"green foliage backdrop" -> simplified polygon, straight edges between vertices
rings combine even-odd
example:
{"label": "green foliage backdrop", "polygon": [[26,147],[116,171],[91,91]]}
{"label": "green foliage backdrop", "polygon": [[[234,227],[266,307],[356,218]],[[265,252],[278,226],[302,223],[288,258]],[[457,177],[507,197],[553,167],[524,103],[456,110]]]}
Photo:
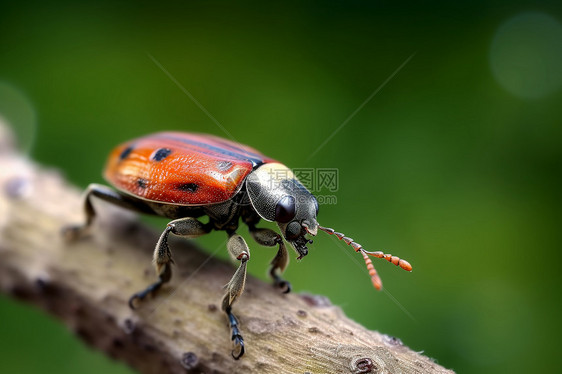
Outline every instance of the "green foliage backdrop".
{"label": "green foliage backdrop", "polygon": [[[52,2],[0,4],[0,115],[13,124],[33,159],[63,171],[72,182],[84,187],[91,182],[103,182],[101,172],[107,153],[114,145],[129,138],[160,130],[184,130],[227,136],[154,62],[151,55],[236,138],[295,168],[338,168],[340,186],[334,194],[338,203],[320,206],[319,222],[348,234],[369,249],[387,249],[413,263],[411,275],[380,261],[376,263],[387,291],[374,292],[363,267],[355,264],[330,236],[318,236],[308,257],[298,263],[293,258],[287,274],[296,290],[325,294],[361,324],[401,338],[405,344],[436,359],[440,364],[463,373],[552,372],[557,366],[560,296],[560,234],[562,54],[562,8],[554,2],[494,1],[411,3],[367,2],[284,2],[280,4],[214,2]],[[30,307],[0,297],[0,372],[122,373],[131,371],[82,346],[62,325]],[[265,279],[265,270],[273,252],[253,246],[251,273]],[[221,232],[199,240],[210,252],[224,241]],[[415,55],[348,121],[349,116],[411,56]],[[342,129],[314,154],[320,145],[344,122]],[[163,228],[165,220],[150,221]]]}

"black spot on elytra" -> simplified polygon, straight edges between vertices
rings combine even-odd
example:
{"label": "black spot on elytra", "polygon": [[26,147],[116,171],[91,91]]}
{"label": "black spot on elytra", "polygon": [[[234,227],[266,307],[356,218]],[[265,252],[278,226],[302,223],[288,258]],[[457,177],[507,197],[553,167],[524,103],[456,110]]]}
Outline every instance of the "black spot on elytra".
{"label": "black spot on elytra", "polygon": [[161,148],[153,152],[153,153],[150,158],[153,161],[161,161],[172,153],[172,150],[168,148]]}
{"label": "black spot on elytra", "polygon": [[228,161],[218,161],[216,165],[218,170],[224,172],[224,171],[228,171],[232,166],[233,165],[232,162]]}
{"label": "black spot on elytra", "polygon": [[133,151],[134,147],[135,146],[131,146],[133,145],[129,146],[123,150],[119,157],[120,160],[123,160],[128,157],[131,152]]}
{"label": "black spot on elytra", "polygon": [[146,188],[148,183],[146,179],[140,178],[137,181],[137,183],[138,187],[144,189]]}
{"label": "black spot on elytra", "polygon": [[179,190],[193,193],[197,191],[199,187],[196,183],[182,183],[184,184],[179,184],[176,188]]}

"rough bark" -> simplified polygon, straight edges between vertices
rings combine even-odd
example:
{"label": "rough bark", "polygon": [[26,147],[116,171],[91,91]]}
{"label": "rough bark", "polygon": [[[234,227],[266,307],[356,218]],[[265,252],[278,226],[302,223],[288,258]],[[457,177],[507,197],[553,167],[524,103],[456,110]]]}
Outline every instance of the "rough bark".
{"label": "rough bark", "polygon": [[132,311],[126,303],[130,295],[155,279],[150,258],[159,233],[137,223],[132,216],[101,202],[97,206],[100,216],[89,237],[71,244],[64,243],[60,234],[62,225],[82,220],[80,192],[67,184],[57,172],[42,168],[16,154],[5,129],[0,128],[0,291],[34,304],[57,316],[82,339],[116,359],[123,360],[143,373],[451,373],[424,356],[412,351],[398,339],[368,330],[347,318],[338,307],[332,305],[325,297],[299,294],[282,295],[269,284],[248,276],[246,290],[237,305],[244,304],[238,313],[248,350],[241,360],[235,361],[230,355],[229,328],[220,307],[223,288],[234,271],[234,266],[213,258],[198,249],[192,241],[172,239],[175,263],[173,280],[155,297],[144,302],[138,310]]}

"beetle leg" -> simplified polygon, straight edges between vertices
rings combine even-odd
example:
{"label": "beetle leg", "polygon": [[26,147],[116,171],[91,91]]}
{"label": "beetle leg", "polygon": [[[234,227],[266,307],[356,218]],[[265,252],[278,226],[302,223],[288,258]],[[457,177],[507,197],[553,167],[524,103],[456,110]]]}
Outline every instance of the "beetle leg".
{"label": "beetle leg", "polygon": [[173,262],[172,255],[168,245],[168,238],[170,233],[180,236],[191,238],[195,238],[208,233],[211,231],[211,226],[202,223],[196,219],[191,217],[186,217],[169,222],[166,228],[161,235],[156,245],[153,257],[153,261],[158,276],[158,280],[143,290],[132,295],[129,301],[129,306],[134,310],[136,306],[135,301],[141,301],[148,295],[159,289],[162,285],[171,279],[171,265]]}
{"label": "beetle leg", "polygon": [[150,213],[154,214],[155,213],[136,199],[131,198],[114,190],[107,186],[96,184],[90,184],[85,191],[83,195],[84,210],[86,217],[84,224],[70,225],[63,227],[62,234],[67,241],[75,240],[84,235],[92,224],[96,214],[91,199],[95,197],[118,206],[134,211],[142,213]]}
{"label": "beetle leg", "polygon": [[233,302],[243,293],[246,277],[247,262],[250,258],[249,249],[244,239],[239,234],[232,234],[227,243],[227,248],[230,255],[235,259],[241,261],[239,266],[232,278],[226,286],[227,291],[222,301],[222,309],[227,315],[231,330],[231,337],[234,347],[232,354],[233,358],[238,359],[244,354],[244,342],[239,329],[239,322],[232,312],[231,309]]}
{"label": "beetle leg", "polygon": [[284,293],[289,293],[291,290],[291,284],[280,276],[286,268],[289,262],[289,255],[281,235],[270,229],[262,228],[250,227],[250,232],[254,240],[259,244],[263,246],[272,247],[279,245],[278,252],[271,262],[269,273],[274,282],[274,286],[282,289]]}

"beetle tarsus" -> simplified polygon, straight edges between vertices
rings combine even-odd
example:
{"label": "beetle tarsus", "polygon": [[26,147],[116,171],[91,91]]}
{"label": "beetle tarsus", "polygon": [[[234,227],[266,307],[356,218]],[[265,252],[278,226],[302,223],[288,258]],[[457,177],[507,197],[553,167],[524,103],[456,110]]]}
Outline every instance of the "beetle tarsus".
{"label": "beetle tarsus", "polygon": [[287,294],[291,292],[292,291],[292,287],[290,282],[284,279],[277,275],[274,275],[274,286],[282,290],[282,293]]}
{"label": "beetle tarsus", "polygon": [[237,360],[245,353],[245,348],[244,341],[239,329],[239,323],[237,319],[232,312],[229,307],[226,311],[229,321],[232,334],[232,340],[234,347],[231,353],[233,358]]}
{"label": "beetle tarsus", "polygon": [[286,294],[290,293],[292,291],[292,287],[290,282],[286,281],[281,281],[278,286],[282,289],[283,289],[283,293]]}
{"label": "beetle tarsus", "polygon": [[236,335],[233,339],[234,344],[236,348],[232,350],[231,354],[234,359],[237,360],[241,357],[242,357],[245,352],[245,347],[243,339],[241,335]]}
{"label": "beetle tarsus", "polygon": [[148,295],[153,293],[158,290],[162,286],[163,282],[161,278],[158,281],[150,285],[145,289],[142,291],[136,293],[131,296],[128,303],[130,308],[134,310],[139,306],[134,304],[137,299],[139,302],[145,299]]}

